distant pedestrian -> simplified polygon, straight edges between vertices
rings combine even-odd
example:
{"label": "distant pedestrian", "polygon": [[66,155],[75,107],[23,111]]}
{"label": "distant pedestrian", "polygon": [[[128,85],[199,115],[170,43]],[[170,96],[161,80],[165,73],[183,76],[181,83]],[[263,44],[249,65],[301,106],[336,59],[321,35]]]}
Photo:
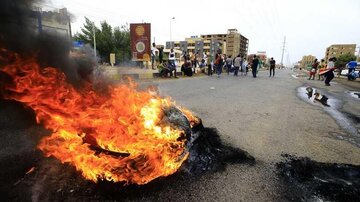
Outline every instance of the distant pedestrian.
{"label": "distant pedestrian", "polygon": [[160,47],[159,52],[159,62],[160,64],[163,63],[163,47]]}
{"label": "distant pedestrian", "polygon": [[155,43],[153,43],[151,49],[151,63],[152,69],[155,69],[154,64],[155,66],[156,52],[158,51],[156,47]]}
{"label": "distant pedestrian", "polygon": [[233,59],[231,57],[233,56],[229,55],[226,59],[225,64],[226,62],[226,67],[227,73],[228,75],[231,71],[231,70],[233,63]]}
{"label": "distant pedestrian", "polygon": [[[276,62],[273,58],[274,57],[271,57],[270,62],[270,76],[268,77],[271,77],[271,74],[274,78],[275,74],[275,70]],[[273,75],[272,73],[273,71]]]}
{"label": "distant pedestrian", "polygon": [[248,63],[246,59],[244,57],[241,67],[241,75],[247,76],[248,66],[247,68],[248,64]]}
{"label": "distant pedestrian", "polygon": [[256,55],[254,55],[254,57],[252,61],[252,66],[251,64],[253,77],[254,78],[258,77],[256,76],[257,72],[258,64],[259,66],[259,61]]}
{"label": "distant pedestrian", "polygon": [[240,67],[242,67],[242,59],[240,55],[240,54],[238,55],[237,56],[234,61],[234,68],[235,68],[234,72],[234,76],[238,76],[238,72]]}
{"label": "distant pedestrian", "polygon": [[318,67],[319,63],[317,60],[318,59],[315,59],[311,67],[311,69],[309,73],[309,77],[308,79],[309,81],[312,77],[312,80],[314,80]]}
{"label": "distant pedestrian", "polygon": [[220,75],[222,71],[222,67],[223,63],[222,62],[222,58],[220,54],[216,54],[214,64],[214,66],[216,70],[216,72],[218,76],[219,79],[220,77]]}
{"label": "distant pedestrian", "polygon": [[321,59],[321,61],[318,67],[318,80],[324,81],[322,80],[324,80],[324,76],[319,73],[325,71],[326,67],[326,63],[324,59]]}
{"label": "distant pedestrian", "polygon": [[213,71],[212,70],[212,64],[213,66],[212,62],[213,64],[212,58],[213,57],[209,55],[207,58],[208,75],[211,76],[212,76]]}
{"label": "distant pedestrian", "polygon": [[348,74],[349,74],[354,71],[355,71],[355,70],[357,66],[357,62],[355,61],[351,61],[347,63],[346,66],[348,69]]}

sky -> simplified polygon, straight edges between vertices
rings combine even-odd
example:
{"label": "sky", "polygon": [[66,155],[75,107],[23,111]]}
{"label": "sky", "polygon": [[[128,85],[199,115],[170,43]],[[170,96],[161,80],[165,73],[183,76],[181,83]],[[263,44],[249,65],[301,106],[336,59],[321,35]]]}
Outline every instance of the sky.
{"label": "sky", "polygon": [[249,39],[249,55],[258,51],[266,51],[268,57],[272,57],[279,62],[281,61],[282,49],[284,40],[286,36],[285,50],[283,60],[283,64],[291,64],[300,60],[305,55],[313,55],[320,59],[324,57],[326,48],[333,44],[356,44],[360,47],[360,0],[246,0],[222,0],[217,2],[206,0],[184,0],[180,1],[158,0],[101,0],[46,0],[42,4],[51,8],[59,8],[66,7],[75,17],[72,21],[72,27],[73,33],[79,32],[84,22],[84,15],[94,22],[99,26],[101,21],[106,21],[113,26],[119,26],[131,23],[151,22],[151,35],[156,44],[165,44],[166,41],[170,41],[170,25],[171,27],[171,38],[175,41],[181,41],[188,37],[204,34],[224,34],[229,29],[235,28],[244,36]]}

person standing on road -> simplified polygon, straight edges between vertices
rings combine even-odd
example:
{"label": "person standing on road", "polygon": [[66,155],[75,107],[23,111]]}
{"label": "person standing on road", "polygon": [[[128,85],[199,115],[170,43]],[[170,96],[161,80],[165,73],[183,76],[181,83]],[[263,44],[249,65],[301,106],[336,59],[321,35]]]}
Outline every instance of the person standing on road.
{"label": "person standing on road", "polygon": [[315,59],[312,65],[312,67],[310,71],[308,80],[310,80],[312,78],[313,81],[315,78],[316,73],[318,68],[319,62],[318,63],[317,59]]}
{"label": "person standing on road", "polygon": [[229,55],[226,60],[226,62],[225,60],[227,73],[229,76],[229,74],[231,70],[231,68],[233,64],[233,59],[231,57],[233,56]]}
{"label": "person standing on road", "polygon": [[[270,62],[270,76],[269,76],[270,78],[272,74],[274,78],[275,74],[275,69],[276,61],[272,58],[274,57],[271,57]],[[273,71],[273,75],[272,73]]]}
{"label": "person standing on road", "polygon": [[159,62],[160,64],[163,63],[163,47],[160,47],[159,52]]}
{"label": "person standing on road", "polygon": [[220,76],[222,68],[222,59],[221,55],[217,54],[216,53],[214,64],[214,66],[216,70],[216,72],[218,76],[219,79],[220,77]]}
{"label": "person standing on road", "polygon": [[156,52],[158,51],[156,47],[155,43],[152,43],[151,52],[151,61],[152,69],[154,70],[155,69],[154,64],[155,66]]}
{"label": "person standing on road", "polygon": [[212,56],[210,55],[208,55],[207,60],[208,72],[208,76],[212,76],[213,73],[212,68],[213,62],[212,64],[213,60],[212,62]]}
{"label": "person standing on road", "polygon": [[234,76],[238,76],[238,72],[240,67],[242,67],[242,59],[240,55],[240,54],[238,55],[237,56],[234,61],[234,68],[235,68],[234,72]]}
{"label": "person standing on road", "polygon": [[259,63],[259,61],[256,55],[254,55],[254,57],[252,61],[252,66],[251,64],[252,70],[253,78],[256,78],[257,70]]}
{"label": "person standing on road", "polygon": [[244,74],[244,76],[248,76],[247,75],[248,68],[247,70],[248,63],[246,59],[247,58],[244,58],[241,66],[241,71],[242,69],[241,73],[242,77]]}
{"label": "person standing on road", "polygon": [[324,80],[324,76],[319,73],[323,71],[326,69],[326,64],[324,59],[321,59],[321,61],[318,67],[318,80],[324,81],[322,80]]}

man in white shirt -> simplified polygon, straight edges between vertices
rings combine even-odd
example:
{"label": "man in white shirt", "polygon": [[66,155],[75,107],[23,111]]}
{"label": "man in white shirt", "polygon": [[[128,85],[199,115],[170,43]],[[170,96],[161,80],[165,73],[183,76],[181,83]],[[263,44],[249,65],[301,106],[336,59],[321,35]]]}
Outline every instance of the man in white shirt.
{"label": "man in white shirt", "polygon": [[326,77],[325,81],[325,85],[328,86],[330,86],[330,82],[334,77],[334,75],[333,70],[335,69],[335,65],[336,59],[335,57],[331,58],[330,57],[326,70],[327,72],[323,75]]}
{"label": "man in white shirt", "polygon": [[153,43],[151,49],[151,61],[152,69],[155,69],[154,65],[155,65],[156,52],[159,50],[157,49],[155,43]]}
{"label": "man in white shirt", "polygon": [[170,75],[171,77],[174,71],[174,77],[177,78],[176,73],[175,57],[175,53],[173,49],[172,48],[169,54],[169,63]]}

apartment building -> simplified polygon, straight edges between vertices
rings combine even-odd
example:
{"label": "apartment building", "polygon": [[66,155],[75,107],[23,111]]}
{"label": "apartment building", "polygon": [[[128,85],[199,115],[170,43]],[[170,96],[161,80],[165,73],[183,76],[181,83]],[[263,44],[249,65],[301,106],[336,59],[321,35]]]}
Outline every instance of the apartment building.
{"label": "apartment building", "polygon": [[334,57],[338,57],[341,55],[348,54],[355,55],[356,44],[334,44],[330,46],[326,49],[325,56],[325,61],[327,61],[331,58]]}
{"label": "apartment building", "polygon": [[310,55],[306,55],[308,56],[303,56],[302,61],[301,59],[300,64],[302,68],[307,68],[305,67],[311,66],[316,58],[317,57]]}
{"label": "apartment building", "polygon": [[237,29],[228,29],[227,34],[216,34],[200,35],[200,37],[196,36],[191,36],[190,38],[186,38],[185,41],[180,41],[166,42],[166,48],[173,48],[181,50],[182,52],[193,53],[198,52],[201,56],[203,53],[208,54],[222,53],[223,54],[230,55],[234,57],[240,54],[246,57],[248,53],[248,46],[249,40],[238,32]]}

